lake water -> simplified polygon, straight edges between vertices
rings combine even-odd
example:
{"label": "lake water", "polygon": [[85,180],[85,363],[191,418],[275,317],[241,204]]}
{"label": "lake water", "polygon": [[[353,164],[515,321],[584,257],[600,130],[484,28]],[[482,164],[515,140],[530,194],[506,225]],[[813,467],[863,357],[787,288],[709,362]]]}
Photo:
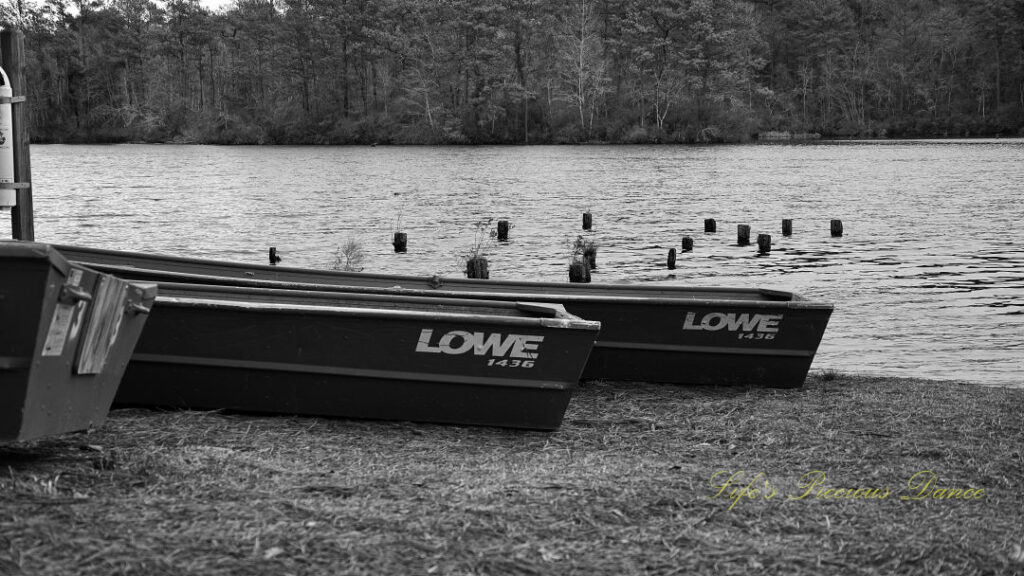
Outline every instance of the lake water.
{"label": "lake water", "polygon": [[[598,244],[598,267],[593,281],[767,287],[791,290],[837,306],[813,367],[865,374],[965,380],[990,385],[1024,386],[1024,139],[1003,140],[864,142],[696,147],[646,146],[444,147],[236,147],[135,145],[99,146],[32,146],[36,240],[264,263],[270,246],[277,247],[286,265],[331,268],[342,243],[356,238],[365,250],[364,270],[397,273],[459,275],[463,256],[481,242],[490,262],[491,278],[566,281],[572,241],[581,233]],[[760,258],[754,246],[736,246],[737,224],[772,235],[773,252]],[[695,251],[679,254],[676,271],[666,269],[666,254],[685,234],[694,237]],[[485,236],[500,218],[513,222],[510,242],[498,243]],[[395,254],[390,243],[394,230],[407,232],[409,253]],[[831,238],[830,220],[842,219],[845,235]],[[593,213],[593,231],[581,231],[581,214]],[[719,233],[704,234],[704,218],[716,218]],[[793,219],[793,236],[781,236],[781,219]]]}

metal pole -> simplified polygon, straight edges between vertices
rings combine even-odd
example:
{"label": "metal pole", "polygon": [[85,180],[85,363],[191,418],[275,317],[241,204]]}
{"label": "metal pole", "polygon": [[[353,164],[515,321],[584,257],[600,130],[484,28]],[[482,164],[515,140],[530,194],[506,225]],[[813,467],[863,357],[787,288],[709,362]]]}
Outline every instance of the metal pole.
{"label": "metal pole", "polygon": [[19,30],[5,30],[0,33],[0,65],[8,73],[11,83],[13,103],[12,108],[12,123],[14,139],[14,181],[23,186],[17,189],[17,206],[12,209],[12,237],[17,240],[34,241],[34,226],[29,145],[28,116],[24,99],[26,92],[25,71],[26,63],[23,32]]}

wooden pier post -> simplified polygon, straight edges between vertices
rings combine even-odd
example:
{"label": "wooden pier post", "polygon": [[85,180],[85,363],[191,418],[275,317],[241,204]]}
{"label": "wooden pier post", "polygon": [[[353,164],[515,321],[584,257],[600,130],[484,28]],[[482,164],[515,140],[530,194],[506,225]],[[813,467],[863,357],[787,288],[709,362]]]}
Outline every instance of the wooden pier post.
{"label": "wooden pier post", "polygon": [[693,238],[689,236],[683,236],[681,244],[681,248],[683,252],[691,252],[693,249]]}
{"label": "wooden pier post", "polygon": [[269,247],[269,262],[271,265],[275,265],[282,260],[280,256],[277,253],[276,247]]}
{"label": "wooden pier post", "polygon": [[704,229],[705,233],[715,233],[717,230],[717,224],[715,219],[704,219]]}
{"label": "wooden pier post", "polygon": [[837,219],[833,219],[831,222],[831,237],[839,237],[843,236],[843,225],[842,220]]}
{"label": "wooden pier post", "polygon": [[782,236],[792,236],[792,227],[793,223],[792,219],[782,219]]}
{"label": "wooden pier post", "polygon": [[497,224],[497,241],[507,241],[509,233],[510,228],[510,224],[508,220],[499,220]]}
{"label": "wooden pier post", "polygon": [[405,253],[407,250],[407,234],[403,232],[395,232],[393,236],[393,245],[395,253]]}
{"label": "wooden pier post", "polygon": [[586,258],[578,257],[572,260],[569,267],[569,281],[572,283],[591,283],[591,275],[589,265]]}
{"label": "wooden pier post", "polygon": [[772,237],[768,234],[760,233],[757,237],[758,250],[759,254],[763,255],[767,255],[771,250]]}
{"label": "wooden pier post", "polygon": [[482,256],[475,256],[468,259],[466,265],[466,272],[467,278],[476,279],[489,279],[488,260]]}
{"label": "wooden pier post", "polygon": [[14,186],[16,190],[17,205],[12,210],[12,237],[16,240],[35,241],[29,146],[28,115],[24,100],[26,92],[25,71],[26,63],[23,31],[15,29],[0,31],[0,64],[10,79],[12,92],[12,126],[14,161]]}
{"label": "wooden pier post", "polygon": [[741,224],[737,226],[737,242],[739,246],[746,246],[750,244],[750,225]]}
{"label": "wooden pier post", "polygon": [[582,230],[592,230],[592,213],[588,211],[583,213],[582,220]]}
{"label": "wooden pier post", "polygon": [[667,268],[670,270],[674,270],[676,267],[676,248],[670,248],[668,253],[667,260]]}

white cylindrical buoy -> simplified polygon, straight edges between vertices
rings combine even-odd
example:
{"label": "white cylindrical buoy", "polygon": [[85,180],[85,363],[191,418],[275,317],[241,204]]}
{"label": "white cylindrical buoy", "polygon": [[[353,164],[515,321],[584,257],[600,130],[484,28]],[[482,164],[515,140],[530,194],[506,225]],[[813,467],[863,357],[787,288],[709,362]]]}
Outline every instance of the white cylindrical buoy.
{"label": "white cylindrical buoy", "polygon": [[0,211],[6,211],[16,206],[17,205],[16,196],[16,191],[13,189],[0,189]]}
{"label": "white cylindrical buoy", "polygon": [[[0,185],[14,185],[14,143],[12,119],[12,108],[10,100],[13,94],[10,81],[5,71],[0,67],[0,74],[4,83],[0,88],[0,97],[7,100],[0,102]],[[17,202],[16,190],[12,188],[0,188],[0,210],[6,210],[16,206]]]}

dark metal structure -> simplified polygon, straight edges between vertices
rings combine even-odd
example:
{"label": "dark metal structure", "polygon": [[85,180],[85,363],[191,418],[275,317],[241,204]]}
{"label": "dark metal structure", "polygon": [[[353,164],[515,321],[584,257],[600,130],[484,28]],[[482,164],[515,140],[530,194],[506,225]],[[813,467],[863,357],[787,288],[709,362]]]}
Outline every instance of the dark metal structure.
{"label": "dark metal structure", "polygon": [[156,285],[138,285],[67,262],[51,246],[27,242],[0,241],[0,441],[23,441],[98,426],[103,422],[155,297]]}

